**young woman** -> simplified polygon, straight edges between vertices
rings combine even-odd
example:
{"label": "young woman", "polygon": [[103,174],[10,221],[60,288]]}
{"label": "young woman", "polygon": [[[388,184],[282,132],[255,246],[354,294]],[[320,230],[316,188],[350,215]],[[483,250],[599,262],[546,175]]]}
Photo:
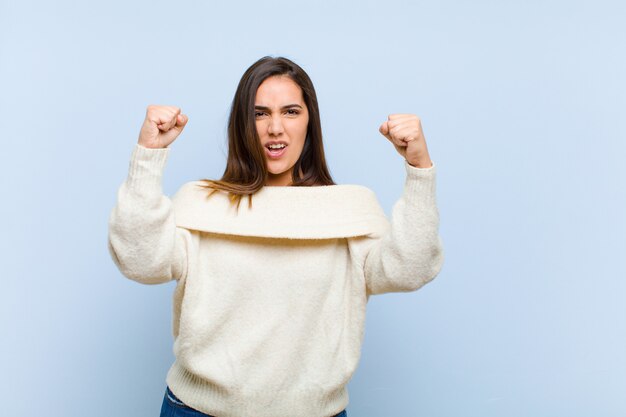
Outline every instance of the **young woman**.
{"label": "young woman", "polygon": [[379,129],[404,159],[406,174],[403,194],[394,206],[390,223],[372,190],[360,185],[336,185],[326,166],[316,93],[306,72],[288,58],[263,57],[248,68],[241,79],[233,101],[228,128],[229,151],[226,169],[221,179],[186,182],[171,199],[162,194],[162,173],[173,142],[189,121],[179,107],[150,105],[131,159],[128,176],[117,192],[117,202],[109,218],[109,253],[120,271],[128,278],[148,285],[176,280],[173,298],[173,328],[175,361],[168,372],[161,416],[276,417],[314,417],[347,416],[348,393],[346,387],[358,364],[364,332],[367,300],[374,294],[414,291],[433,279],[442,268],[443,256],[435,194],[435,167],[429,156],[419,117],[409,114],[391,114]]}

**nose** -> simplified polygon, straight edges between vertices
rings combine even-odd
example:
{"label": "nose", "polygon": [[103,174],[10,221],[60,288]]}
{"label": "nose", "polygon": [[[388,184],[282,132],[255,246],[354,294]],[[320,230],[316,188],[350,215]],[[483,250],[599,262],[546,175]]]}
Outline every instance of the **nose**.
{"label": "nose", "polygon": [[271,135],[280,135],[283,131],[284,130],[280,116],[275,116],[277,117],[272,117],[272,118],[269,123],[268,132]]}

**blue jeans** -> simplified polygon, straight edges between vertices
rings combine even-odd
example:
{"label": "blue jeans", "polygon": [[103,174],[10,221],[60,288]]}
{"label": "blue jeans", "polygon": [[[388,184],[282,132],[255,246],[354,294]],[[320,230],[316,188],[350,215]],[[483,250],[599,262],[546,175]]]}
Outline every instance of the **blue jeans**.
{"label": "blue jeans", "polygon": [[[169,388],[169,386],[166,386],[166,390],[163,401],[161,410],[160,417],[215,417],[201,412],[190,407],[183,403],[179,398],[175,396]],[[332,417],[347,417],[347,412],[345,409]]]}

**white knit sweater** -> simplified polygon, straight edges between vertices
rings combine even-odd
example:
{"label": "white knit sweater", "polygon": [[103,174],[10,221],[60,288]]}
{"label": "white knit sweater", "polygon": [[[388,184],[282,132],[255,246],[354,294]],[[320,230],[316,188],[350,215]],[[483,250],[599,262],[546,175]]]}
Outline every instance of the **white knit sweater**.
{"label": "white knit sweater", "polygon": [[196,181],[185,183],[171,199],[162,193],[162,173],[171,148],[149,149],[137,144],[132,153],[127,180],[118,189],[117,202],[109,217],[109,252],[123,276],[144,284],[156,284],[176,280],[173,302],[174,361],[165,379],[170,388],[183,402],[204,413],[220,417],[329,417],[344,409],[348,403],[347,385],[358,364],[364,332],[367,301],[372,294],[414,291],[433,279],[442,268],[443,256],[435,194],[435,167],[417,169],[404,161],[406,176],[403,194],[393,207],[391,223],[387,219],[373,191],[361,185],[338,185],[311,187],[265,186],[253,196],[251,210],[245,197],[237,210],[222,191],[207,197]]}

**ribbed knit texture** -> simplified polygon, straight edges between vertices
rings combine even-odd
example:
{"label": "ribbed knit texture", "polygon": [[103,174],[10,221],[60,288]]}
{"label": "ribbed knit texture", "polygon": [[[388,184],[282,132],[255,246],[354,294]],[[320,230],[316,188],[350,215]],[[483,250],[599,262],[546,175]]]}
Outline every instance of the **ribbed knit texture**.
{"label": "ribbed knit texture", "polygon": [[344,409],[348,403],[347,385],[358,365],[363,337],[367,301],[370,295],[417,290],[436,276],[443,265],[443,255],[435,193],[435,166],[417,169],[404,161],[406,176],[403,194],[393,207],[391,223],[387,219],[373,192],[361,185],[340,185],[313,187],[264,187],[253,196],[252,210],[244,197],[238,210],[221,191],[208,198],[196,181],[185,183],[171,199],[162,194],[162,173],[171,148],[149,149],[137,144],[131,156],[128,177],[118,190],[117,202],[109,218],[109,251],[114,262],[126,277],[147,285],[176,280],[173,302],[174,361],[165,380],[177,397],[196,410],[220,417],[329,417]]}

